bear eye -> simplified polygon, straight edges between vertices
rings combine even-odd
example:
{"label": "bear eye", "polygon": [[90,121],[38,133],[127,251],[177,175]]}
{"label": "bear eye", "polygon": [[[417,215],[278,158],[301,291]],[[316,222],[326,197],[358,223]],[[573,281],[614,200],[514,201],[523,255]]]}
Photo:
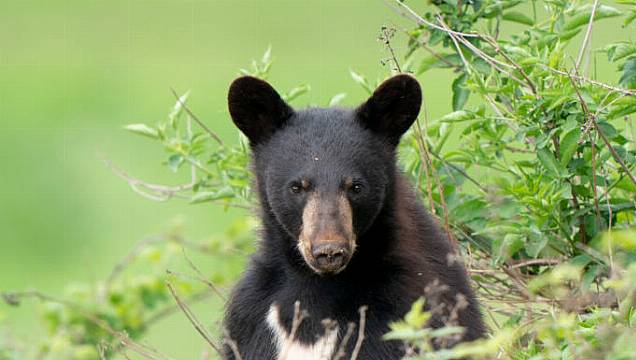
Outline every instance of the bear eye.
{"label": "bear eye", "polygon": [[299,194],[302,190],[302,189],[301,185],[297,183],[293,183],[290,187],[290,191],[295,194]]}
{"label": "bear eye", "polygon": [[350,189],[354,194],[358,194],[361,193],[364,187],[361,183],[353,183]]}

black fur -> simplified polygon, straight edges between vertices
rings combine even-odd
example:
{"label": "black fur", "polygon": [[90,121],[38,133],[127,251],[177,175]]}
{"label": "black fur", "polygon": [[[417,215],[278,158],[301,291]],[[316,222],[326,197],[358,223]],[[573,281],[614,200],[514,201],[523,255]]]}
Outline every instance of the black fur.
{"label": "black fur", "polygon": [[[423,296],[427,298],[427,307],[443,306],[454,307],[459,293],[467,300],[467,306],[459,310],[458,323],[466,328],[462,341],[480,338],[485,332],[480,312],[462,263],[450,259],[454,252],[446,237],[420,204],[410,186],[396,167],[395,150],[400,137],[416,119],[421,103],[420,87],[415,79],[401,74],[382,84],[370,99],[357,109],[312,108],[295,112],[283,102],[273,88],[263,81],[249,77],[239,78],[232,84],[229,96],[230,111],[236,124],[249,138],[253,152],[253,165],[261,208],[262,232],[258,250],[252,257],[247,270],[236,287],[227,308],[225,324],[231,339],[236,342],[243,359],[276,359],[276,347],[265,319],[271,304],[276,303],[281,311],[280,319],[289,333],[296,300],[311,316],[302,322],[298,332],[298,341],[309,344],[325,332],[321,319],[329,318],[338,321],[340,340],[345,333],[349,322],[359,323],[359,307],[368,305],[366,333],[359,359],[398,359],[405,353],[401,342],[381,340],[391,322],[401,319],[414,301]],[[297,237],[301,227],[304,198],[290,193],[289,184],[301,178],[307,178],[324,193],[338,192],[344,177],[356,178],[364,187],[360,193],[348,195],[358,247],[346,268],[340,274],[329,276],[316,275],[306,264],[297,247]],[[430,324],[435,327],[441,327],[450,310],[443,310],[436,313]],[[357,338],[356,330],[347,347],[350,355]],[[437,285],[448,287],[446,291],[430,291]],[[226,346],[226,358],[235,359],[231,350]]]}

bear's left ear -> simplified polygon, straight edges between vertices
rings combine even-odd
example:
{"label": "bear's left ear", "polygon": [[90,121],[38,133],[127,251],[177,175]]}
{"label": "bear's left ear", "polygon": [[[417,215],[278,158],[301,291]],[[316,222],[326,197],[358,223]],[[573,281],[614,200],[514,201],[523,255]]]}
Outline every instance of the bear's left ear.
{"label": "bear's left ear", "polygon": [[293,109],[288,105],[285,102],[271,85],[264,81],[255,77],[247,76],[243,76],[233,81],[229,88],[228,99],[228,105],[231,116],[235,124],[248,138],[251,146],[253,146],[269,138],[276,130],[280,129],[293,114]]}
{"label": "bear's left ear", "polygon": [[385,81],[377,88],[369,99],[356,110],[358,122],[364,127],[387,138],[393,145],[397,145],[402,134],[405,133],[417,117],[420,110],[422,99],[421,89],[418,82],[414,77],[404,74],[399,74]]}

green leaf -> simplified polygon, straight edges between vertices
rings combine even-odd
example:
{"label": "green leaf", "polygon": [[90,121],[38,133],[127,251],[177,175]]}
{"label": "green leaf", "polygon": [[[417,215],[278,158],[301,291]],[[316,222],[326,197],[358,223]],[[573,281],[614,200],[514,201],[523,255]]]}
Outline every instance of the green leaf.
{"label": "green leaf", "polygon": [[463,74],[455,79],[452,84],[452,89],[453,93],[452,102],[453,110],[457,111],[462,109],[466,103],[468,99],[471,91],[464,87],[467,79],[467,74]]}
{"label": "green leaf", "polygon": [[[590,19],[592,12],[592,5],[586,5],[579,8],[574,11],[574,15],[566,22],[562,29],[562,33],[563,32],[571,30],[587,25]],[[621,12],[617,9],[606,5],[599,5],[595,11],[594,20],[595,21],[606,18],[620,16]]]}
{"label": "green leaf", "polygon": [[170,124],[172,128],[176,128],[176,122],[183,110],[183,106],[186,102],[189,96],[190,91],[187,91],[187,92],[180,96],[176,102],[175,103],[172,110],[168,116]]}
{"label": "green leaf", "polygon": [[177,172],[177,171],[181,165],[182,164],[183,164],[185,160],[183,156],[179,154],[174,154],[169,157],[168,162],[168,166],[173,172]]}
{"label": "green leaf", "polygon": [[134,133],[140,135],[148,137],[155,139],[159,139],[159,134],[157,130],[157,129],[151,127],[145,124],[131,124],[124,126],[124,130],[125,129]]}
{"label": "green leaf", "polygon": [[340,103],[347,95],[346,93],[339,93],[335,95],[329,100],[328,106],[331,107],[339,105]]}
{"label": "green leaf", "polygon": [[636,43],[624,41],[621,42],[613,43],[605,47],[604,51],[607,51],[608,57],[608,61],[615,62],[629,56],[636,54]]}
{"label": "green leaf", "polygon": [[531,238],[525,245],[525,250],[528,255],[533,258],[537,258],[542,250],[544,249],[548,242],[547,236],[538,236],[535,238]]}
{"label": "green leaf", "polygon": [[294,87],[282,96],[283,100],[287,102],[291,102],[292,101],[301,95],[306,93],[310,90],[310,86],[305,84]]}
{"label": "green leaf", "polygon": [[624,21],[624,26],[626,27],[632,23],[636,18],[636,10],[631,10],[626,17]]}
{"label": "green leaf", "polygon": [[431,69],[436,68],[448,68],[461,65],[461,59],[458,54],[452,53],[453,54],[440,54],[437,56],[431,55],[424,58],[421,62],[416,74],[419,75]]}
{"label": "green leaf", "polygon": [[426,321],[430,318],[430,313],[425,312],[424,309],[425,300],[423,298],[419,298],[418,300],[413,303],[410,311],[406,314],[404,319],[407,324],[415,328],[420,328],[425,325]]}
{"label": "green leaf", "polygon": [[496,262],[504,261],[516,254],[519,250],[523,248],[524,242],[524,237],[518,234],[507,234],[503,238],[498,238],[493,241],[492,246],[493,256]]}
{"label": "green leaf", "polygon": [[558,163],[550,150],[544,147],[537,150],[537,155],[539,160],[543,166],[548,172],[550,174],[554,177],[558,177],[562,174],[563,170],[559,163]]}
{"label": "green leaf", "polygon": [[368,94],[372,94],[374,90],[372,86],[370,86],[365,77],[357,73],[353,70],[350,70],[350,74],[353,80],[361,86],[366,90]]}
{"label": "green leaf", "polygon": [[560,163],[564,166],[568,164],[575,152],[578,147],[578,143],[581,134],[581,130],[577,127],[566,134],[561,141],[560,147],[561,155]]}
{"label": "green leaf", "polygon": [[597,123],[598,127],[607,138],[611,140],[612,139],[616,138],[619,134],[618,130],[611,124],[605,121],[598,121]]}
{"label": "green leaf", "polygon": [[261,62],[264,64],[270,63],[272,59],[272,54],[271,45],[269,45],[262,57]]}
{"label": "green leaf", "polygon": [[636,88],[636,56],[635,56],[628,59],[623,66],[623,73],[619,81],[620,85],[626,88]]}
{"label": "green leaf", "polygon": [[460,122],[465,121],[472,120],[476,118],[474,113],[467,111],[463,110],[459,110],[450,113],[444,116],[437,121],[444,122]]}
{"label": "green leaf", "polygon": [[191,204],[196,204],[205,202],[234,198],[234,192],[230,187],[225,187],[213,192],[201,192],[192,197],[190,201]]}
{"label": "green leaf", "polygon": [[508,21],[515,22],[531,26],[535,25],[533,19],[522,13],[517,11],[510,11],[505,13],[504,13],[502,17],[503,19]]}

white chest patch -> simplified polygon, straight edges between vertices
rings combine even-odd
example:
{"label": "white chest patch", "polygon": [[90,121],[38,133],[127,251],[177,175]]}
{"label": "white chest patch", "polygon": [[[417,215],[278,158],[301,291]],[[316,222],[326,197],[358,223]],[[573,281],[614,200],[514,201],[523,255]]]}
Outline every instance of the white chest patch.
{"label": "white chest patch", "polygon": [[337,328],[330,332],[326,332],[324,336],[318,339],[312,344],[302,344],[296,339],[291,339],[289,334],[281,324],[279,318],[279,310],[276,304],[271,305],[267,315],[266,321],[274,336],[274,340],[276,344],[278,352],[278,360],[330,360],[335,349],[338,338],[338,330]]}

